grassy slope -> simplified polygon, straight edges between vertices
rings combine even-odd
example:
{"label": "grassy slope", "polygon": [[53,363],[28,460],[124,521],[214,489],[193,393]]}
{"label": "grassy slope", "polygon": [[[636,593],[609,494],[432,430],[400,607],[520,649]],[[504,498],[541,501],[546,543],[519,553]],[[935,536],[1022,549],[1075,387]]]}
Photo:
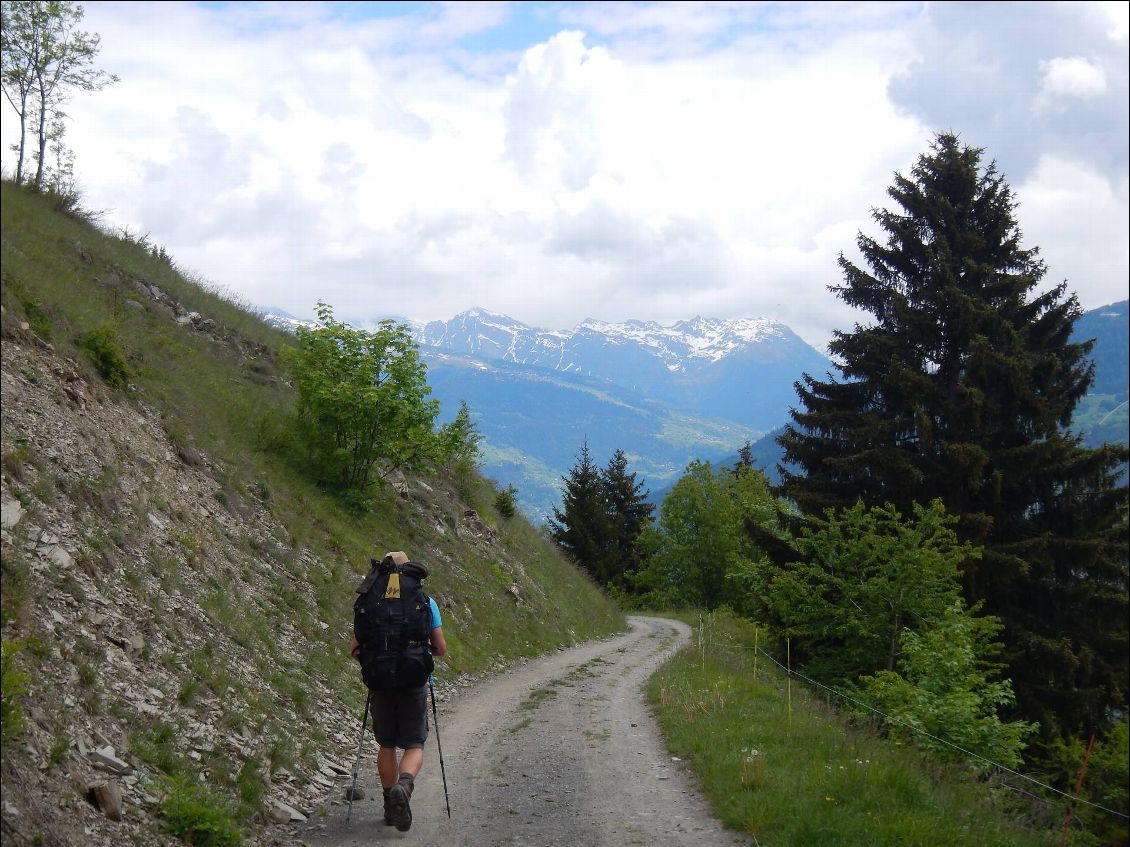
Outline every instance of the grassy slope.
{"label": "grassy slope", "polygon": [[[3,303],[6,310],[27,311],[26,306],[49,316],[54,346],[79,361],[74,341],[99,324],[114,326],[135,372],[139,399],[159,409],[174,442],[187,440],[224,467],[224,485],[237,497],[268,491],[273,510],[291,530],[293,540],[331,558],[343,559],[361,573],[370,556],[399,548],[436,567],[429,587],[466,610],[450,612],[448,628],[460,647],[449,664],[454,672],[478,672],[497,660],[533,654],[621,627],[621,616],[583,576],[560,557],[532,526],[518,518],[504,523],[493,514],[494,491],[479,477],[456,487],[449,479],[430,479],[437,503],[408,502],[386,491],[371,514],[360,519],[302,479],[269,449],[292,405],[292,392],[279,380],[276,352],[291,339],[204,286],[189,280],[128,241],[110,236],[49,210],[43,199],[3,184]],[[524,592],[525,607],[497,603],[497,588],[516,582],[512,565],[482,559],[479,551],[448,532],[438,533],[432,512],[445,509],[454,524],[461,516],[458,505],[474,508],[494,527],[535,590]],[[266,348],[262,355],[249,355],[178,327],[151,310],[127,306],[126,301],[145,302],[126,279],[132,275],[154,283],[190,309],[212,318],[235,336]],[[458,494],[461,504],[439,503],[441,491]],[[342,587],[342,597],[351,603],[350,578]],[[82,261],[79,245],[93,261]]]}
{"label": "grassy slope", "polygon": [[[254,564],[220,563],[206,593],[194,598],[224,638],[286,671],[264,669],[262,685],[291,701],[305,700],[302,690],[329,690],[355,714],[360,711],[364,692],[340,639],[352,620],[353,588],[371,557],[397,548],[434,567],[428,590],[441,601],[451,656],[437,671],[437,679],[501,670],[514,660],[620,630],[625,625],[619,611],[520,516],[504,522],[493,510],[494,489],[481,477],[410,479],[410,498],[388,489],[378,494],[371,513],[359,518],[293,471],[278,448],[294,398],[278,365],[278,352],[291,339],[209,287],[187,278],[140,246],[52,210],[46,198],[2,184],[2,300],[5,326],[24,320],[54,347],[53,355],[78,361],[91,384],[100,379],[77,343],[92,328],[112,327],[127,357],[136,390],[110,392],[111,403],[156,410],[173,447],[203,453],[220,488],[215,497],[234,514],[264,509],[290,535],[265,549],[254,537],[218,539],[240,547]],[[27,455],[18,433],[4,433],[5,483],[32,510],[51,507],[43,497],[74,488],[43,456]],[[156,611],[166,602],[178,568],[212,562],[205,537],[185,538],[166,562],[147,568],[118,550],[127,583]],[[27,642],[43,611],[28,583],[27,566],[18,550],[6,547],[4,562],[4,639]],[[183,668],[190,702],[193,687],[230,679],[223,651],[165,657],[169,669]],[[185,307],[217,322],[212,336],[174,323],[171,312],[138,292],[137,279],[149,280]],[[273,620],[263,617],[264,600],[225,588],[237,574],[266,574],[281,595]],[[88,519],[106,521],[96,535],[104,540],[128,536],[132,528],[119,526],[121,514],[146,513],[142,508],[82,512]],[[291,627],[307,640],[294,657],[276,657],[271,632],[276,625]],[[41,469],[37,486],[23,485],[9,469],[23,464]],[[280,718],[267,711],[252,717],[266,735]],[[26,649],[18,659],[34,681],[36,649]],[[88,486],[116,487],[112,469]],[[32,683],[27,700],[33,704],[49,698]],[[466,509],[476,509],[487,527],[465,520]]]}

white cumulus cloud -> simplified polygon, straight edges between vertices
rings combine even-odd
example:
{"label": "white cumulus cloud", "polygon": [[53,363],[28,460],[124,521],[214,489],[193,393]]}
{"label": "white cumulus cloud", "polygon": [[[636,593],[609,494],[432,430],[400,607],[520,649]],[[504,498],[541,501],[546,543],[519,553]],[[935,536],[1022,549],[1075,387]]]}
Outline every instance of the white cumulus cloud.
{"label": "white cumulus cloud", "polygon": [[[277,306],[304,318],[322,298],[346,321],[393,315],[429,321],[478,305],[545,328],[568,328],[589,317],[605,320],[768,317],[782,320],[819,348],[854,316],[827,288],[839,281],[838,253],[854,259],[856,233],[880,236],[869,214],[884,205],[895,171],[907,173],[938,130],[954,130],[997,162],[1017,192],[1026,242],[1041,247],[1053,278],[1068,278],[1088,308],[1126,297],[1127,64],[1124,4],[718,3],[257,3],[88,3],[84,27],[103,37],[98,64],[122,80],[104,91],[78,94],[67,107],[78,180],[89,207],[167,247],[178,263],[255,304]],[[3,151],[17,122],[5,106]]]}
{"label": "white cumulus cloud", "polygon": [[1106,76],[1102,67],[1082,57],[1056,57],[1049,60],[1040,62],[1041,78],[1034,106],[1037,112],[1062,110],[1066,106],[1064,101],[1074,98],[1087,99],[1099,96],[1107,90]]}

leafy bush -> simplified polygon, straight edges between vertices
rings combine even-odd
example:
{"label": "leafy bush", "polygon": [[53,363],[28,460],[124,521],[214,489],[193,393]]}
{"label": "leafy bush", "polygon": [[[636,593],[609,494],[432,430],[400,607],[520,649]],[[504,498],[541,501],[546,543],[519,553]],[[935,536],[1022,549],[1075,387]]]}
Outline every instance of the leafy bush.
{"label": "leafy bush", "polygon": [[298,347],[285,350],[285,361],[293,376],[298,396],[298,435],[308,454],[309,466],[320,481],[348,492],[364,493],[378,476],[399,468],[426,468],[439,458],[441,444],[432,428],[439,409],[438,401],[429,398],[424,365],[406,327],[385,319],[373,333],[334,320],[331,307],[320,301],[316,310],[320,326],[314,328],[298,327]]}
{"label": "leafy bush", "polygon": [[78,344],[87,353],[100,376],[111,386],[122,389],[127,387],[131,372],[115,332],[111,326],[103,325],[82,336]]}
{"label": "leafy bush", "polygon": [[652,603],[675,608],[698,604],[712,610],[724,604],[743,614],[757,611],[753,598],[762,592],[749,583],[748,573],[764,565],[765,553],[752,539],[747,528],[750,524],[770,528],[775,526],[780,505],[770,493],[767,479],[761,471],[743,467],[735,471],[706,462],[693,461],[664,498],[656,523],[643,532],[641,542],[647,553],[641,569],[631,576],[635,589]]}
{"label": "leafy bush", "polygon": [[898,671],[883,671],[862,679],[867,697],[874,707],[888,716],[885,720],[893,736],[905,736],[911,728],[918,746],[940,760],[964,760],[977,771],[988,772],[995,762],[1014,769],[1020,766],[1024,740],[1037,726],[1021,721],[1002,723],[997,713],[999,708],[1011,705],[1016,700],[1009,680],[990,681],[991,669],[984,666],[983,658],[996,650],[990,639],[1000,630],[999,620],[991,617],[976,618],[960,599],[951,605],[934,627],[920,634],[905,628],[900,639],[903,652]]}
{"label": "leafy bush", "polygon": [[187,777],[178,777],[167,781],[166,786],[167,793],[161,805],[161,811],[165,829],[196,847],[240,847],[244,842],[243,833],[235,821],[235,813],[230,803]]}

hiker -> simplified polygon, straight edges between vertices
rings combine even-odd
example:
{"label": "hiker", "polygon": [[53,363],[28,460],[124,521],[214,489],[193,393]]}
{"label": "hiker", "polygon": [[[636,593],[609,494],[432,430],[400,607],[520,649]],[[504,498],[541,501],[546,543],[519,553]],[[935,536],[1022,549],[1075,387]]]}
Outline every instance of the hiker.
{"label": "hiker", "polygon": [[[411,561],[403,551],[388,552],[379,563],[373,559],[371,572],[356,590],[360,596],[355,605],[355,635],[351,644],[351,655],[359,661],[366,686],[372,691],[370,711],[378,746],[378,770],[384,794],[384,822],[403,832],[411,828],[412,816],[410,802],[415,780],[423,764],[423,750],[429,729],[427,717],[427,691],[433,664],[431,656],[445,656],[446,648],[439,609],[434,600],[423,593],[421,582],[428,574],[426,566]],[[397,747],[404,751],[398,761]]]}

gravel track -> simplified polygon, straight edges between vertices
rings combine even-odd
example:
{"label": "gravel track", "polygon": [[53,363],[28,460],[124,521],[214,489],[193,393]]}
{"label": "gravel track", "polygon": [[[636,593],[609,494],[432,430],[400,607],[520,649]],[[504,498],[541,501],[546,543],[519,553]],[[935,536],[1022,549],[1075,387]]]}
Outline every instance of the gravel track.
{"label": "gravel track", "polygon": [[457,701],[440,704],[439,722],[451,807],[451,821],[447,820],[434,728],[427,745],[424,766],[413,798],[414,824],[405,834],[383,824],[374,745],[369,737],[362,779],[366,797],[354,803],[351,821],[345,822],[345,804],[329,805],[329,815],[308,823],[299,834],[306,843],[320,847],[353,847],[383,843],[478,847],[525,844],[534,847],[621,847],[628,845],[681,845],[708,847],[747,842],[712,818],[687,772],[665,751],[657,723],[644,703],[643,684],[665,659],[689,639],[690,629],[682,623],[658,618],[632,617],[630,633],[556,653],[459,694]]}

